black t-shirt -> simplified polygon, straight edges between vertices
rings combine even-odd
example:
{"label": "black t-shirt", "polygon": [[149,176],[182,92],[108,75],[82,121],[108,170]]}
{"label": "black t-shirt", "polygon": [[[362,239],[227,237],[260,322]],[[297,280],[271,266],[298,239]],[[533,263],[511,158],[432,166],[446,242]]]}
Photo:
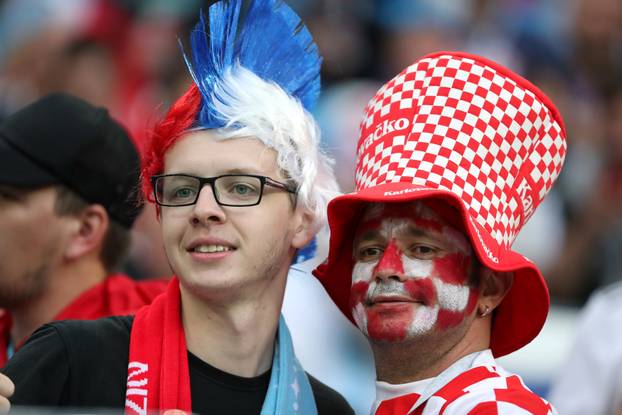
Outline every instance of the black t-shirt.
{"label": "black t-shirt", "polygon": [[[15,392],[11,400],[13,406],[24,405],[33,406],[111,408],[124,408],[130,333],[133,316],[107,318],[91,321],[59,321],[45,325],[36,332],[2,370],[15,383]],[[259,414],[269,385],[270,371],[254,378],[244,378],[221,371],[188,352],[192,405],[193,412],[200,414]],[[308,374],[319,415],[353,414],[353,410],[341,395]]]}

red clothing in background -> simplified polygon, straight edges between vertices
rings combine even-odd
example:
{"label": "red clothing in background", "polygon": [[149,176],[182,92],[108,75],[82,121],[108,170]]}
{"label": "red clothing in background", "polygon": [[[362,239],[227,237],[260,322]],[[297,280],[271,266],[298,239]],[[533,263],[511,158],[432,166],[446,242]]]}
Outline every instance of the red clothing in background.
{"label": "red clothing in background", "polygon": [[[70,319],[91,320],[114,315],[123,315],[132,314],[144,305],[148,304],[167,288],[168,280],[161,279],[136,281],[123,274],[115,274],[107,277],[104,281],[81,294],[59,313],[53,320],[63,320]],[[0,315],[0,368],[7,362],[7,349],[9,342],[12,323],[10,313],[5,310],[4,314]],[[16,346],[16,350],[23,343],[25,339]]]}

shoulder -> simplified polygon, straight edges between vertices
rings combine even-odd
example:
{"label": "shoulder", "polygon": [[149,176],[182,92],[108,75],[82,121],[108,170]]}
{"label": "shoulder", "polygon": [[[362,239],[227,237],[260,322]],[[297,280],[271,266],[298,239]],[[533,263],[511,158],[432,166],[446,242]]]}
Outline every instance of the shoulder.
{"label": "shoulder", "polygon": [[307,373],[314,396],[319,415],[343,415],[354,414],[354,411],[342,395],[328,386]]}
{"label": "shoulder", "polygon": [[127,349],[129,345],[129,338],[133,320],[133,316],[115,316],[92,320],[70,320],[56,321],[46,325],[48,330],[54,330],[68,347],[92,351],[99,350],[109,350],[117,345]]}
{"label": "shoulder", "polygon": [[61,355],[69,362],[83,360],[92,360],[93,356],[103,355],[125,357],[128,353],[130,333],[133,320],[133,316],[118,316],[92,320],[65,320],[52,322],[44,325],[35,332],[11,360],[19,360],[21,356],[28,356],[37,355],[43,358],[47,357],[52,359]]}
{"label": "shoulder", "polygon": [[89,321],[70,320],[54,322],[41,327],[9,361],[2,371],[15,383],[15,393],[11,400],[14,405],[56,405],[63,404],[79,406],[90,405],[109,406],[122,401],[127,373],[129,334],[132,321],[132,317],[112,317],[104,319]]}
{"label": "shoulder", "polygon": [[[552,405],[529,389],[518,375],[509,374],[501,369],[496,376],[489,377],[470,384],[459,392],[455,391],[451,393],[439,394],[430,399],[430,403],[445,408],[443,413],[447,415],[468,413],[474,415],[496,414],[503,415],[552,415],[556,413]],[[494,372],[494,368],[487,368]]]}

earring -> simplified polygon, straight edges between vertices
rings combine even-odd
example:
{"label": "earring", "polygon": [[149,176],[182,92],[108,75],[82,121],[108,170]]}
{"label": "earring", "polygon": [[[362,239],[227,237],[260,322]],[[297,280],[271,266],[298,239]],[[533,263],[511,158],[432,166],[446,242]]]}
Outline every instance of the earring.
{"label": "earring", "polygon": [[483,311],[479,310],[479,316],[483,318],[489,314],[490,314],[491,310],[489,306],[487,305],[485,305]]}

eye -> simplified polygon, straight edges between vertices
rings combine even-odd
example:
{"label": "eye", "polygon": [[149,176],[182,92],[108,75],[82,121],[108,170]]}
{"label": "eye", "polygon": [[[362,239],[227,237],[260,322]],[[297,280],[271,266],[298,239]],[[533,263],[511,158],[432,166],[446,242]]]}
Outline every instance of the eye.
{"label": "eye", "polygon": [[237,195],[243,196],[253,192],[254,190],[253,188],[246,184],[240,183],[236,184],[232,187],[233,194],[234,193]]}
{"label": "eye", "polygon": [[259,184],[254,183],[255,179],[240,179],[238,180],[227,184],[223,193],[235,198],[244,199],[253,198],[258,196],[259,190]]}
{"label": "eye", "polygon": [[436,257],[439,251],[436,247],[430,245],[422,244],[414,244],[409,247],[409,251],[413,257],[420,259],[430,259]]}
{"label": "eye", "polygon": [[194,189],[189,187],[178,187],[180,188],[175,189],[173,193],[173,198],[179,200],[188,199],[194,197]]}
{"label": "eye", "polygon": [[356,258],[361,261],[370,261],[375,260],[381,257],[384,251],[385,250],[377,246],[368,246],[364,247],[360,247],[356,253]]}

